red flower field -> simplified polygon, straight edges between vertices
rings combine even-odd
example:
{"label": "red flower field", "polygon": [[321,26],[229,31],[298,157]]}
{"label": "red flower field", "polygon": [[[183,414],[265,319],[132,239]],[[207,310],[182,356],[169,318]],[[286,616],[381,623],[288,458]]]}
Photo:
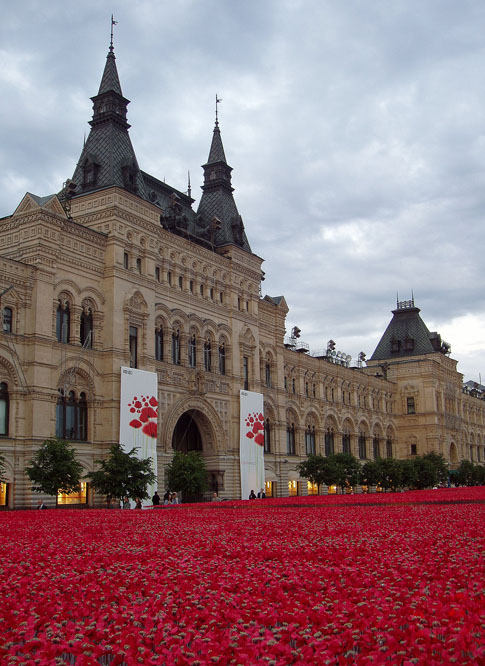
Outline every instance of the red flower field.
{"label": "red flower field", "polygon": [[171,507],[143,511],[73,510],[25,511],[0,514],[0,665],[74,664],[81,666],[146,664],[150,665],[261,664],[280,666],[289,664],[390,665],[485,664],[485,487],[390,494],[299,498]]}

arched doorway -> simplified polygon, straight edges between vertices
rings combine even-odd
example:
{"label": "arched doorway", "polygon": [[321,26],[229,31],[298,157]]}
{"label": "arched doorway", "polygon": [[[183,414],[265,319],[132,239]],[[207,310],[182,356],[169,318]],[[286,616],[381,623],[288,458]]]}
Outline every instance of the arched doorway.
{"label": "arched doorway", "polygon": [[456,444],[453,442],[451,442],[449,454],[449,458],[452,465],[454,465],[458,464],[458,453]]}
{"label": "arched doorway", "polygon": [[197,411],[192,409],[185,412],[180,416],[175,426],[172,437],[172,446],[174,450],[181,451],[185,453],[192,451],[202,451],[203,449],[201,433],[197,422],[200,418]]}

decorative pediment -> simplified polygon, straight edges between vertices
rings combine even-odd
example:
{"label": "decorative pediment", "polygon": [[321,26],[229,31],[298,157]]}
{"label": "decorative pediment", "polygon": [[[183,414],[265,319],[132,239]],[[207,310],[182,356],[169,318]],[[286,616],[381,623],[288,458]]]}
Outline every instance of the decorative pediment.
{"label": "decorative pediment", "polygon": [[30,193],[26,193],[19,205],[13,213],[13,217],[37,210],[44,210],[67,219],[66,214],[57,196],[58,195],[51,195],[47,197],[39,197]]}

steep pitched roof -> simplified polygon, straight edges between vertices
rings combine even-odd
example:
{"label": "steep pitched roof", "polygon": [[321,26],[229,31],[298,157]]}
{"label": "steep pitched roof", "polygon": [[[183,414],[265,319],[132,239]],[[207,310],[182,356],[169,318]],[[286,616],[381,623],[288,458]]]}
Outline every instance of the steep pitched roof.
{"label": "steep pitched roof", "polygon": [[420,309],[414,306],[414,300],[398,302],[397,309],[392,311],[393,317],[376,348],[370,360],[385,360],[436,353],[448,354],[450,350],[449,345],[443,341],[438,333],[429,331],[419,314]]}
{"label": "steep pitched roof", "polygon": [[105,66],[97,95],[93,97],[93,116],[90,122],[91,129],[72,178],[72,182],[76,185],[75,194],[116,186],[134,193],[143,198],[147,198],[145,186],[128,132],[130,126],[127,121],[127,107],[130,101],[123,97],[117,70],[113,47],[110,45]]}
{"label": "steep pitched roof", "polygon": [[203,165],[204,173],[204,184],[202,188],[203,193],[197,211],[197,215],[200,222],[214,229],[214,244],[218,246],[229,244],[235,244],[247,251],[252,252],[246,236],[243,222],[236,205],[233,195],[234,189],[231,184],[231,176],[232,168],[228,165],[226,160],[218,121],[216,120],[207,164]]}

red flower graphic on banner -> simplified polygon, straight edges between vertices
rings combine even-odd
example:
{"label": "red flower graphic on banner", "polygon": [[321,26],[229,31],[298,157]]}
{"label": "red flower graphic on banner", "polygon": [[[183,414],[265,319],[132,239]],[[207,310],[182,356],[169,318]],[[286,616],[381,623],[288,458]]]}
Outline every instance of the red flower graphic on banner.
{"label": "red flower graphic on banner", "polygon": [[250,439],[254,439],[254,442],[262,447],[264,444],[264,417],[262,413],[254,412],[248,414],[245,421],[248,431],[245,436]]}
{"label": "red flower graphic on banner", "polygon": [[131,413],[138,414],[138,418],[131,419],[129,426],[138,429],[142,427],[142,432],[149,437],[156,438],[157,434],[157,430],[158,402],[156,396],[145,396],[141,395],[140,397],[135,396],[132,402],[127,404]]}

